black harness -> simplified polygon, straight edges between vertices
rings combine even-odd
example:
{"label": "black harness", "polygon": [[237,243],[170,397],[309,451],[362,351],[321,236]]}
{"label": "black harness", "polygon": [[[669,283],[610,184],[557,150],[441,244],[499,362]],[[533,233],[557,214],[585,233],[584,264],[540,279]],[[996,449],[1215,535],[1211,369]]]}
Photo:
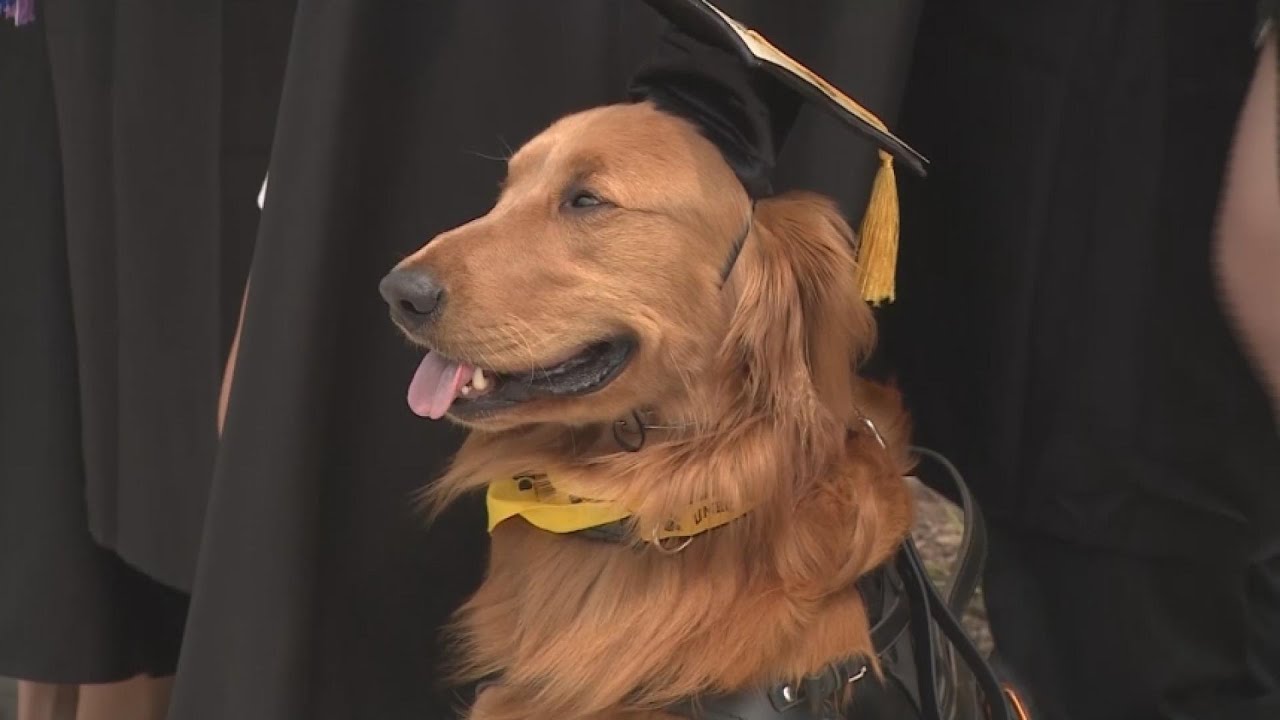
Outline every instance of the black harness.
{"label": "black harness", "polygon": [[720,281],[722,286],[727,281],[733,270],[739,258],[752,229],[755,207],[755,202],[753,198],[751,211],[744,228],[741,233],[735,240],[732,245],[729,253],[721,269]]}
{"label": "black harness", "polygon": [[[921,481],[963,509],[965,525],[954,574],[943,596],[930,579],[912,539],[906,539],[892,561],[860,579],[857,586],[872,621],[871,638],[884,675],[882,680],[872,673],[866,658],[854,657],[835,661],[796,684],[782,683],[725,694],[690,698],[664,711],[692,720],[889,720],[1027,720],[1020,701],[1000,680],[959,623],[979,583],[986,551],[986,533],[982,515],[961,475],[945,457],[929,449],[914,447],[915,452],[932,461],[942,473],[921,473]],[[580,537],[603,542],[629,542],[624,521],[577,532]],[[643,424],[634,418],[641,434],[637,445],[643,445]],[[840,707],[852,688],[852,701]]]}

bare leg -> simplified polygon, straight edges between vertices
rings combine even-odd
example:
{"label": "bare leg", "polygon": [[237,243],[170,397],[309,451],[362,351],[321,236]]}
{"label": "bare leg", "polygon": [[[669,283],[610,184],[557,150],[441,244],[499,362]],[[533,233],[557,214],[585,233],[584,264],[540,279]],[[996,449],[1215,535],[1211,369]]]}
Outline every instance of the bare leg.
{"label": "bare leg", "polygon": [[74,720],[77,701],[77,687],[73,685],[59,685],[19,680],[18,685],[17,720]]}
{"label": "bare leg", "polygon": [[220,393],[217,411],[217,428],[220,435],[223,427],[233,379],[236,360],[238,353],[240,337],[244,319],[245,307],[247,303],[248,282],[246,286],[242,299],[239,319],[236,330],[226,363]]}
{"label": "bare leg", "polygon": [[1270,395],[1276,415],[1280,421],[1280,170],[1277,149],[1277,119],[1276,28],[1268,34],[1241,114],[1226,175],[1215,254],[1216,268],[1226,311],[1248,355]]}
{"label": "bare leg", "polygon": [[173,682],[172,678],[154,678],[139,676],[123,682],[95,685],[82,685],[79,692],[80,698],[76,720],[163,720],[167,712]]}

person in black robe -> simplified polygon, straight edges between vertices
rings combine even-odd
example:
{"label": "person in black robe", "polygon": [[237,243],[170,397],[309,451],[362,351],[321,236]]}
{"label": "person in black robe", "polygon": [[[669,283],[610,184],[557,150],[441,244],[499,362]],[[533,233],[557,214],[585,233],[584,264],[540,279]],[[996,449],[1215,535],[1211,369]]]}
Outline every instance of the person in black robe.
{"label": "person in black robe", "polygon": [[1227,151],[1256,57],[1253,1],[1075,0],[1060,2],[956,0],[926,4],[898,131],[932,160],[928,180],[903,179],[903,232],[898,301],[882,311],[883,364],[902,381],[921,441],[947,453],[967,475],[992,523],[985,592],[997,649],[1048,720],[1117,720],[1280,717],[1280,443],[1264,392],[1225,321],[1213,280],[1210,244]]}
{"label": "person in black robe", "polygon": [[[301,0],[298,9],[259,235],[190,615],[170,720],[316,718],[447,718],[466,695],[440,681],[441,626],[480,580],[488,542],[481,498],[462,504],[428,527],[414,506],[413,495],[443,469],[462,436],[457,428],[416,418],[404,402],[407,384],[420,357],[398,337],[376,288],[387,271],[426,238],[484,213],[495,199],[505,155],[563,114],[626,98],[628,79],[657,44],[662,22],[641,0],[569,0],[554,3],[442,0],[418,3]],[[891,122],[904,81],[918,4],[820,2],[796,13],[774,0],[723,2],[725,10],[756,27]],[[827,191],[841,200],[856,226],[876,167],[875,147],[820,113],[803,110],[777,173],[778,182]]]}
{"label": "person in black robe", "polygon": [[23,714],[52,714],[60,686],[79,689],[79,717],[162,717],[167,682],[176,667],[216,446],[215,411],[222,362],[232,334],[257,222],[255,196],[267,158],[291,16],[290,4],[232,0],[180,7],[167,4],[23,0],[19,26],[0,19],[0,335],[4,338],[0,364],[0,676],[22,678]]}

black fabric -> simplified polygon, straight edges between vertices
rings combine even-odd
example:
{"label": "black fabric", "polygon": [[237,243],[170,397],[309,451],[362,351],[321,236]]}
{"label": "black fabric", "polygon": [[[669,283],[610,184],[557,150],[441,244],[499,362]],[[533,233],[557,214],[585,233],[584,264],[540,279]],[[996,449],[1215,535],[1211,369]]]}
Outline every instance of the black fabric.
{"label": "black fabric", "polygon": [[[190,587],[216,442],[215,410],[223,360],[237,313],[256,217],[250,212],[265,159],[271,127],[259,118],[247,134],[241,112],[272,119],[275,105],[271,84],[230,82],[245,76],[278,80],[286,35],[264,54],[254,34],[280,26],[279,1],[261,7],[248,24],[245,1],[191,6],[46,1],[40,6],[48,38],[62,149],[68,253],[78,353],[82,425],[90,526],[95,538],[162,581],[179,588]],[[258,62],[251,72],[224,72],[224,42],[229,57],[248,52]],[[246,174],[239,166],[246,151],[255,155],[256,172]],[[227,204],[244,209],[223,215],[224,189]],[[222,173],[224,153],[231,155],[229,173]]]}
{"label": "black fabric", "polygon": [[929,180],[902,179],[904,215],[899,301],[882,312],[885,355],[904,385],[923,440],[958,460],[990,515],[1088,542],[1152,553],[1217,557],[1223,551],[1241,552],[1275,529],[1280,487],[1263,479],[1280,476],[1280,445],[1262,393],[1224,323],[1210,279],[1209,239],[1226,150],[1253,62],[1251,2],[952,3],[926,14],[902,126],[935,162]]}
{"label": "black fabric", "polygon": [[167,674],[174,670],[186,609],[186,597],[146,577],[94,542],[89,531],[80,440],[76,352],[67,261],[67,239],[63,222],[59,143],[44,33],[39,23],[18,28],[0,21],[0,215],[0,337],[5,338],[0,364],[0,675],[49,682],[104,682],[124,679],[140,673]]}
{"label": "black fabric", "polygon": [[238,0],[182,6],[48,1],[40,4],[36,23],[15,29],[4,23],[0,154],[0,270],[4,275],[0,335],[7,339],[0,361],[0,674],[74,684],[122,680],[138,673],[169,674],[176,665],[194,569],[216,443],[215,402],[257,222],[255,196],[265,167],[289,26],[289,5]]}
{"label": "black fabric", "polygon": [[[660,38],[661,19],[641,2],[438,0],[428,3],[371,3],[360,0],[302,0],[295,23],[234,388],[205,528],[201,560],[172,709],[172,720],[315,718],[429,718],[449,716],[461,692],[446,687],[440,673],[440,625],[480,579],[487,545],[481,498],[474,498],[429,528],[414,510],[411,495],[444,467],[461,436],[453,428],[415,418],[405,405],[406,386],[420,358],[397,336],[376,289],[380,279],[394,263],[433,235],[484,213],[493,202],[504,167],[494,160],[565,113],[626,98],[627,81]],[[914,5],[823,2],[811,13],[782,12],[774,1],[725,3],[725,9],[772,33],[783,45],[888,118],[902,88]],[[778,168],[779,182],[830,190],[858,218],[874,168],[874,146],[828,118],[800,111],[810,145],[790,142]],[[832,165],[831,153],[853,159]]]}
{"label": "black fabric", "polygon": [[1037,707],[1037,720],[1261,720],[1280,717],[1276,669],[1280,654],[1280,556],[1263,562],[1160,558],[1090,547],[1021,528],[993,525],[985,591],[989,619],[1002,656],[1026,686]]}
{"label": "black fabric", "polygon": [[[1199,678],[1222,677],[1218,657],[1254,666],[1261,691],[1274,693],[1280,666],[1266,647],[1280,603],[1273,595],[1243,593],[1248,577],[1264,588],[1276,578],[1265,569],[1280,532],[1280,443],[1264,394],[1227,329],[1211,281],[1210,242],[1223,164],[1255,57],[1252,39],[1254,3],[1248,0],[1111,2],[1107,0],[1033,3],[975,0],[931,4],[925,9],[899,131],[932,160],[927,181],[902,177],[903,234],[897,303],[882,311],[882,360],[904,387],[921,442],[942,450],[964,470],[990,519],[1007,530],[992,541],[987,593],[999,647],[1010,645],[1014,673],[1029,672],[1057,705],[1047,711],[1072,718],[1276,717],[1226,711],[1247,695],[1229,681],[1190,704],[1177,691],[1195,675],[1198,650],[1208,653]],[[1027,552],[1023,563],[1000,562],[1037,537],[1062,543],[1062,552]],[[1045,634],[1070,636],[1071,643],[1043,644]],[[1061,679],[1034,670],[1049,661]],[[1154,687],[1169,690],[1167,697],[1142,696]]]}

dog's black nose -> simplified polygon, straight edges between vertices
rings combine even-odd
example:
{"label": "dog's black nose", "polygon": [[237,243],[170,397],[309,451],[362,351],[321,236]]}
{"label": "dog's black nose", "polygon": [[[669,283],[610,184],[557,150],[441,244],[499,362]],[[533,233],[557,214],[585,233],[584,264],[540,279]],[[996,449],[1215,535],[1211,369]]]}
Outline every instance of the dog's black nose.
{"label": "dog's black nose", "polygon": [[431,321],[437,314],[444,301],[444,288],[431,274],[423,270],[397,269],[385,276],[379,286],[380,293],[390,307],[393,314],[407,329],[420,327]]}

